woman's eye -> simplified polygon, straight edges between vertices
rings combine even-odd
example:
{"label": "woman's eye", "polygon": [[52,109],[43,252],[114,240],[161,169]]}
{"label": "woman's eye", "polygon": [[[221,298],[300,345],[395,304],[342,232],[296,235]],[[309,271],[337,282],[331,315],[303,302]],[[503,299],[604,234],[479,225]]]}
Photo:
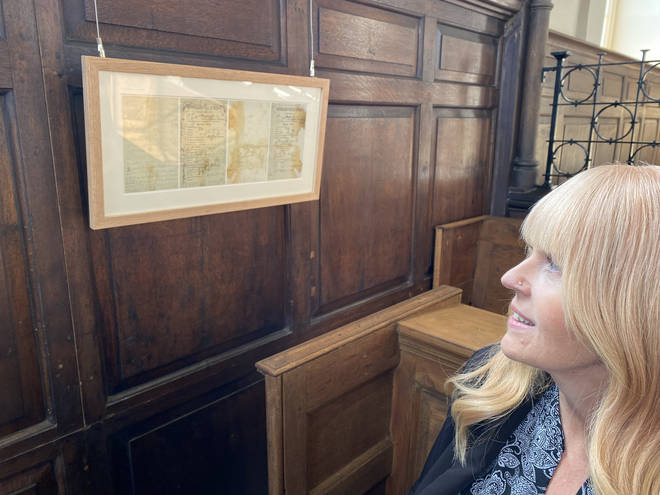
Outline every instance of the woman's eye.
{"label": "woman's eye", "polygon": [[561,272],[561,268],[557,265],[554,262],[550,256],[546,256],[546,262],[549,270],[553,272]]}

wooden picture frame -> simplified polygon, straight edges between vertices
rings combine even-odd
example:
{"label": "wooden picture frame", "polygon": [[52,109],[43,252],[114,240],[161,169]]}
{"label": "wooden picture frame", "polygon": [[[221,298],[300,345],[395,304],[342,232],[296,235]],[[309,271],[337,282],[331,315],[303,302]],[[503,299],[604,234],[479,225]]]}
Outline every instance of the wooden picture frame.
{"label": "wooden picture frame", "polygon": [[106,58],[82,56],[90,228],[98,229],[306,201],[318,199],[320,186],[329,86],[326,79]]}

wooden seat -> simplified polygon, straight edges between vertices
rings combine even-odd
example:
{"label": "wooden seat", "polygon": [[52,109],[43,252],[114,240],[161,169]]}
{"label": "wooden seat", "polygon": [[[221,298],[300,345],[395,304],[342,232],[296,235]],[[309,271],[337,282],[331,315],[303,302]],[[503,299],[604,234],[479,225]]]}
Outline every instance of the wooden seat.
{"label": "wooden seat", "polygon": [[523,260],[525,256],[525,247],[519,236],[521,219],[488,216],[481,216],[442,225],[436,227],[433,286],[449,285],[463,289],[462,302],[484,309],[506,315],[511,297],[511,292],[501,286],[500,278],[508,269]]}
{"label": "wooden seat", "polygon": [[432,443],[446,415],[447,397],[444,382],[475,350],[498,340],[505,329],[505,317],[460,303],[461,290],[445,285],[349,324],[257,363],[266,380],[268,444],[269,488],[270,495],[327,494],[405,494],[418,475]]}

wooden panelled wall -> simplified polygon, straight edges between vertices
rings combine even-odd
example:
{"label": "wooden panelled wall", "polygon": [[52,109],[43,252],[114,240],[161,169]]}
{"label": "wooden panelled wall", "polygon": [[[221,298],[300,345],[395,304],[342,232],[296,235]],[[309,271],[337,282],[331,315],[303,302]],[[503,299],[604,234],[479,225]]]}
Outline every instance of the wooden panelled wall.
{"label": "wooden panelled wall", "polygon": [[[97,231],[88,229],[80,55],[95,55],[94,0],[0,0],[0,484],[0,493],[95,494],[205,493],[266,493],[266,441],[263,380],[254,369],[254,361],[430,288],[433,226],[486,213],[492,168],[509,165],[524,15],[519,0],[314,0],[312,8],[317,75],[332,80],[320,201]],[[97,0],[100,28],[108,56],[279,73],[306,74],[309,62],[308,0]]]}
{"label": "wooden panelled wall", "polygon": [[[544,66],[556,66],[556,60],[550,53],[567,50],[571,55],[564,61],[564,65],[597,64],[599,53],[604,53],[603,63],[622,63],[635,61],[630,58],[551,30],[546,48]],[[621,101],[634,102],[636,95],[639,76],[639,64],[634,65],[602,67],[601,84],[598,89],[598,101]],[[567,106],[559,108],[555,139],[588,139],[593,105],[588,104],[579,107]],[[545,171],[554,83],[554,73],[550,73],[543,85],[535,156],[539,163],[537,183],[542,184]],[[639,107],[636,118],[635,141],[660,142],[660,106],[650,104]],[[598,117],[599,132],[605,139],[614,138],[627,134],[630,128],[631,114],[621,107],[610,107]],[[630,134],[620,144],[603,142],[595,144],[592,155],[594,165],[628,160]],[[593,90],[594,78],[585,70],[573,72],[565,81],[564,90],[567,97],[579,101],[588,97]],[[556,162],[563,171],[574,173],[584,165],[585,154],[576,145],[564,147],[557,155]],[[646,90],[651,97],[660,99],[660,69],[656,68],[645,77]],[[649,163],[660,164],[660,147],[648,147],[639,152],[636,158]],[[634,111],[634,105],[626,105],[630,110]]]}

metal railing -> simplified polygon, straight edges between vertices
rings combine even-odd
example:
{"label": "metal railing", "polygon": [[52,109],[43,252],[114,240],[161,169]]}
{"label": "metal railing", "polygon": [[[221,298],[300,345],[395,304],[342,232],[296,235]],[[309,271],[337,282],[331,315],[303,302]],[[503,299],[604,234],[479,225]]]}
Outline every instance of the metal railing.
{"label": "metal railing", "polygon": [[[660,65],[660,60],[645,61],[648,50],[642,50],[642,60],[638,62],[603,63],[604,53],[598,54],[599,58],[597,64],[581,64],[564,66],[564,61],[570,54],[566,51],[553,52],[556,62],[556,66],[543,68],[543,80],[548,72],[555,72],[555,79],[545,173],[544,187],[550,188],[553,180],[570,177],[590,167],[593,163],[594,147],[595,143],[620,144],[628,146],[627,163],[632,164],[636,162],[640,152],[648,147],[655,148],[660,146],[660,142],[638,140],[636,132],[640,124],[638,117],[642,106],[656,104],[660,106],[660,98],[654,98],[649,93],[647,79],[652,70]],[[602,68],[610,66],[639,66],[636,94],[634,101],[618,100],[599,100],[598,88],[602,85]],[[557,139],[555,135],[559,108],[563,106],[577,107],[591,105],[591,118],[588,139]],[[630,117],[630,127],[623,125],[622,133],[616,132],[614,137],[607,137],[602,135],[599,128],[599,118],[610,108],[620,109]],[[565,83],[572,74],[584,71],[593,77],[592,90],[587,96],[573,99],[566,95],[564,91]],[[563,170],[557,161],[557,154],[565,148],[576,146],[585,154],[582,169],[571,172]]]}

